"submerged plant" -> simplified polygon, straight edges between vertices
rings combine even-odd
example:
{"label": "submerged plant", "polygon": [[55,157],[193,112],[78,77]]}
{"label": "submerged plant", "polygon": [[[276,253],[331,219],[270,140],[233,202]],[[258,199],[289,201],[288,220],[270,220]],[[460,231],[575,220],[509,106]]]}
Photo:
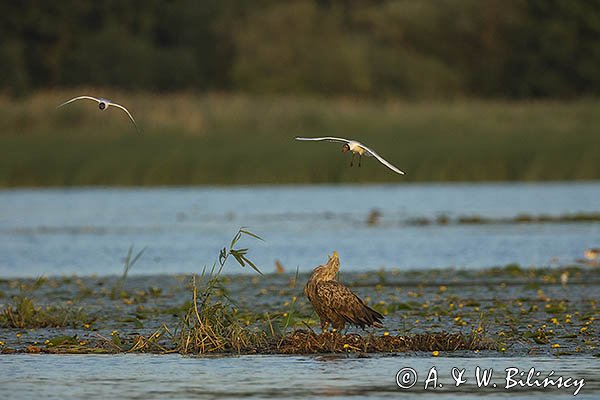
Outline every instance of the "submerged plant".
{"label": "submerged plant", "polygon": [[123,270],[123,274],[117,281],[113,287],[110,293],[110,299],[114,300],[120,297],[125,297],[128,295],[124,290],[125,283],[128,275],[129,271],[140,258],[143,254],[147,247],[145,247],[140,251],[132,258],[134,245],[130,245],[127,255],[124,262]]}
{"label": "submerged plant", "polygon": [[0,327],[6,327],[22,329],[41,328],[51,327],[80,326],[92,319],[86,315],[81,307],[44,306],[44,307],[36,305],[32,299],[33,293],[39,289],[48,282],[48,278],[41,276],[28,283],[23,282],[18,285],[19,290],[19,294],[12,296],[12,303],[6,304],[0,312]]}
{"label": "submerged plant", "polygon": [[280,326],[278,332],[282,338],[287,334],[290,327],[294,328],[298,326],[310,326],[310,323],[314,322],[311,317],[311,313],[300,309],[298,302],[298,296],[302,294],[297,292],[297,286],[299,279],[299,268],[297,268],[294,278],[291,281],[292,296],[289,301],[285,301],[284,305],[287,309],[281,316]]}
{"label": "submerged plant", "polygon": [[50,327],[81,326],[85,323],[91,320],[80,307],[75,308],[57,307],[50,306],[46,307],[36,306],[32,299],[22,295],[14,296],[14,304],[10,304],[5,307],[0,314],[0,326],[4,326],[21,329],[40,328]]}

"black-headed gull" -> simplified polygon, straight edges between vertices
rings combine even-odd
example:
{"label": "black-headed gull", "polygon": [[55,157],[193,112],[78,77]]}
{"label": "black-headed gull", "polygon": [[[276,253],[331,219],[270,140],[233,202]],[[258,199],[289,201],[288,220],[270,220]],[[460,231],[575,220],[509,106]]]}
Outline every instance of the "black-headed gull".
{"label": "black-headed gull", "polygon": [[97,101],[99,109],[103,111],[107,109],[110,105],[118,108],[122,110],[127,114],[129,118],[133,123],[137,131],[139,132],[138,127],[133,117],[129,111],[125,107],[110,100],[102,98],[97,98],[90,96],[82,96],[76,97],[65,102],[56,107],[57,109],[63,106],[78,100],[85,99]]}
{"label": "black-headed gull", "polygon": [[352,151],[352,157],[350,165],[352,167],[354,157],[357,153],[359,156],[359,168],[362,155],[368,156],[372,156],[393,171],[399,174],[405,174],[403,172],[379,155],[374,151],[358,141],[334,137],[318,137],[314,138],[296,137],[296,140],[305,141],[327,141],[344,143],[342,150],[343,152]]}

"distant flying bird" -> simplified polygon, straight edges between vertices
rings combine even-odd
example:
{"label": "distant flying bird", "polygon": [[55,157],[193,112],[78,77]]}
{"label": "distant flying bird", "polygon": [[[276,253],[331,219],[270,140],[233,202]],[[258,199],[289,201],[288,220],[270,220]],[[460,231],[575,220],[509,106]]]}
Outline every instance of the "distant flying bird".
{"label": "distant flying bird", "polygon": [[363,144],[357,141],[334,137],[320,137],[314,138],[296,137],[296,140],[305,141],[327,141],[344,143],[342,150],[344,153],[348,151],[352,151],[352,158],[349,166],[353,166],[354,155],[359,154],[359,161],[358,165],[360,168],[361,162],[361,158],[363,155],[368,156],[372,156],[393,171],[403,175],[405,173],[394,166],[374,151]]}
{"label": "distant flying bird", "polygon": [[115,103],[110,100],[102,98],[97,98],[89,96],[80,96],[69,100],[63,103],[56,107],[57,109],[63,106],[78,100],[85,99],[93,100],[97,102],[99,109],[103,111],[107,109],[110,105],[118,108],[122,110],[127,114],[129,118],[133,123],[137,131],[139,132],[138,127],[133,117],[129,111],[123,106],[119,104]]}
{"label": "distant flying bird", "polygon": [[383,327],[381,321],[384,317],[379,313],[368,306],[355,294],[342,284],[335,280],[340,264],[338,253],[334,251],[326,264],[315,268],[304,289],[305,293],[319,317],[323,334],[331,323],[334,329],[338,331],[344,329],[346,323],[362,327],[368,326]]}

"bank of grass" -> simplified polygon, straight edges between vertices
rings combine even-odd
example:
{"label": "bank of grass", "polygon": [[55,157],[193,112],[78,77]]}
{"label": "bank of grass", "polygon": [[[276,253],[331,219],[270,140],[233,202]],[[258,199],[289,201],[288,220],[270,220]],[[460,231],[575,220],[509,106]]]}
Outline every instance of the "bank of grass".
{"label": "bank of grass", "polygon": [[[527,268],[512,264],[478,271],[454,270],[386,271],[344,275],[343,281],[385,316],[385,328],[321,334],[312,306],[300,293],[307,276],[272,274],[261,276],[220,276],[214,273],[193,277],[131,277],[126,287],[131,291],[126,299],[112,299],[109,291],[100,290],[112,280],[105,278],[58,277],[33,281],[29,279],[0,280],[0,287],[6,294],[0,305],[0,354],[19,352],[40,353],[124,353],[235,354],[396,353],[410,351],[427,352],[432,355],[447,355],[457,351],[475,356],[481,351],[524,357],[535,354],[598,356],[600,320],[597,297],[600,270],[584,266],[566,266],[555,268]],[[156,292],[156,296],[132,296],[152,281],[167,288],[177,281],[177,288]],[[75,296],[80,280],[95,288],[85,299]],[[21,305],[22,296],[27,296],[29,305]],[[217,268],[227,260],[220,257]],[[183,304],[174,310],[173,304]]]}
{"label": "bank of grass", "polygon": [[0,327],[6,326],[12,328],[25,329],[23,328],[74,327],[81,327],[92,319],[84,311],[81,307],[60,307],[48,306],[44,307],[38,306],[28,297],[18,296],[13,301],[14,304],[6,306],[0,313]]}
{"label": "bank of grass", "polygon": [[[0,339],[0,354],[18,351],[34,353],[106,353],[139,352],[194,354],[229,353],[304,354],[309,353],[390,352],[413,351],[444,351],[497,349],[497,343],[484,337],[482,324],[470,334],[439,332],[407,336],[390,336],[388,331],[383,336],[333,333],[316,334],[306,321],[302,322],[310,330],[296,330],[290,331],[293,313],[298,313],[295,296],[285,313],[264,314],[258,313],[240,313],[235,299],[229,296],[224,279],[221,274],[229,258],[233,258],[242,268],[247,266],[262,276],[261,270],[248,258],[248,248],[237,248],[238,242],[245,236],[261,240],[259,236],[241,227],[228,246],[220,249],[218,259],[210,269],[205,268],[200,276],[193,275],[191,282],[191,301],[175,327],[170,328],[164,321],[158,329],[147,334],[121,335],[114,329],[109,338],[100,334],[94,339],[81,340],[78,335],[59,335],[43,340],[45,347],[40,346],[41,340],[19,346],[21,350],[15,350]],[[12,285],[19,288],[19,293],[0,311],[0,335],[4,336],[3,328],[36,330],[42,328],[90,328],[95,319],[87,316],[81,306],[75,306],[74,311],[69,308],[36,306],[33,300],[25,295],[32,295],[49,282],[47,278],[38,278],[30,284],[23,282]],[[134,302],[126,300],[129,295],[125,289],[125,281],[129,270],[143,254],[143,250],[132,258],[134,248],[130,247],[124,266],[124,274],[117,282],[117,292],[127,305]],[[143,323],[139,319],[146,307],[139,305],[136,309],[137,328],[143,328]],[[291,286],[297,291],[298,271]],[[112,301],[117,300],[114,288],[109,296]],[[23,335],[19,331],[17,339]],[[53,283],[53,290],[58,287]]]}
{"label": "bank of grass", "polygon": [[[516,103],[467,100],[448,102],[377,101],[296,97],[269,97],[223,94],[167,94],[123,93],[110,90],[81,89],[74,91],[41,92],[27,98],[15,100],[0,97],[0,186],[156,185],[282,183],[403,182],[426,181],[511,181],[599,179],[600,155],[600,100],[521,102]],[[392,173],[372,159],[363,162],[362,168],[350,168],[348,156],[344,157],[338,145],[294,142],[296,135],[315,136],[328,135],[356,138],[370,145],[408,174],[402,177]],[[102,113],[92,101],[80,101],[56,111],[56,104],[81,93],[108,97],[127,106],[139,123],[143,133],[138,134],[124,113],[113,107]]]}

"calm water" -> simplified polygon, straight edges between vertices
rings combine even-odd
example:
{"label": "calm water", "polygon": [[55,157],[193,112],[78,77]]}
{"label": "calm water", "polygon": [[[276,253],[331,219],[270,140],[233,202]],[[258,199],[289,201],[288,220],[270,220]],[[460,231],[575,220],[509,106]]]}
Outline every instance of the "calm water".
{"label": "calm water", "polygon": [[[426,185],[377,186],[315,186],[200,188],[24,190],[0,190],[0,277],[72,274],[116,274],[122,272],[122,259],[130,245],[149,248],[132,273],[194,272],[213,262],[220,249],[242,225],[266,238],[266,243],[246,239],[240,245],[250,248],[250,256],[268,272],[277,258],[289,269],[308,270],[325,260],[325,255],[335,249],[340,252],[344,269],[461,267],[473,269],[514,262],[538,266],[573,262],[588,246],[600,246],[600,223],[408,226],[406,220],[421,217],[476,215],[492,218],[510,218],[522,213],[557,215],[579,212],[600,212],[600,183],[570,184]],[[23,399],[119,398],[136,399],[171,398],[355,398],[365,396],[376,398],[398,397],[407,394],[394,382],[397,371],[410,365],[419,375],[418,384],[408,394],[421,399],[476,399],[487,393],[500,398],[572,398],[574,388],[551,389],[545,392],[504,390],[505,368],[514,367],[527,371],[534,366],[544,378],[549,372],[587,381],[577,398],[592,399],[600,397],[600,362],[594,357],[466,358],[405,355],[397,357],[284,356],[194,357],[137,354],[104,356],[0,355],[0,398]],[[493,368],[496,388],[480,389],[473,383],[475,367]],[[431,367],[436,366],[443,387],[435,392],[423,390],[424,379]],[[451,367],[465,368],[468,382],[459,388],[452,388]],[[365,223],[372,209],[381,211],[381,223],[373,228]],[[241,271],[233,263],[228,272]]]}
{"label": "calm water", "polygon": [[[43,398],[47,399],[120,398],[124,399],[185,398],[355,398],[367,395],[371,398],[399,397],[407,393],[396,385],[396,373],[404,367],[412,367],[418,376],[416,385],[408,391],[413,397],[425,399],[477,399],[486,394],[493,394],[495,398],[573,398],[574,388],[552,388],[545,391],[506,389],[506,368],[513,367],[526,372],[533,368],[540,373],[540,380],[546,377],[553,369],[555,378],[559,376],[584,379],[585,383],[576,399],[597,399],[600,394],[600,364],[597,359],[581,357],[545,358],[436,358],[407,356],[395,357],[347,358],[336,356],[247,356],[220,358],[192,358],[175,355],[60,356],[42,355],[20,355],[16,356],[0,356],[0,398],[15,399]],[[476,366],[494,371],[488,389],[477,387],[474,377]],[[424,391],[424,382],[433,365],[436,369],[442,389]],[[451,373],[453,367],[464,368],[467,382],[456,389]]]}
{"label": "calm water", "polygon": [[[240,245],[250,248],[250,256],[267,272],[272,271],[275,259],[279,259],[287,269],[306,271],[323,262],[334,249],[340,251],[343,268],[349,270],[436,268],[453,266],[461,268],[479,268],[512,263],[540,266],[569,263],[580,257],[587,246],[600,246],[600,223],[559,224],[496,224],[492,225],[406,226],[406,220],[418,217],[477,215],[491,218],[514,217],[521,213],[557,215],[579,212],[600,212],[600,182],[593,183],[396,185],[384,186],[317,186],[121,189],[102,188],[10,190],[0,190],[0,277],[73,274],[119,274],[122,270],[122,260],[130,245],[149,248],[132,272],[145,274],[201,271],[202,266],[212,264],[220,248],[227,244],[239,227],[244,226],[266,239],[265,243],[247,239]],[[372,228],[365,222],[372,209],[381,211],[381,223]],[[227,270],[234,273],[242,270],[233,264]]]}

